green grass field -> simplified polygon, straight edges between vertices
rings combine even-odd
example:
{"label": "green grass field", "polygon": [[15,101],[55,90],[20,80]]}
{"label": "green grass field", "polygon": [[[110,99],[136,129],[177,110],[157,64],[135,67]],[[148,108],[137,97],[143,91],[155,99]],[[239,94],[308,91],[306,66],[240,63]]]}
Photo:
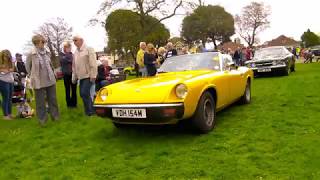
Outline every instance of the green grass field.
{"label": "green grass field", "polygon": [[320,179],[320,63],[297,64],[296,72],[287,77],[276,77],[258,78],[254,80],[252,88],[253,94],[252,104],[243,106],[235,105],[217,114],[218,121],[215,130],[205,135],[197,135],[176,126],[153,128],[132,128],[125,130],[117,130],[110,121],[97,117],[84,117],[81,104],[77,109],[67,109],[65,105],[63,84],[61,80],[58,84],[58,92],[60,108],[62,116],[61,121],[57,123],[50,121],[45,128],[41,128],[35,119],[28,120],[0,121],[0,179],[144,179],[269,179]]}

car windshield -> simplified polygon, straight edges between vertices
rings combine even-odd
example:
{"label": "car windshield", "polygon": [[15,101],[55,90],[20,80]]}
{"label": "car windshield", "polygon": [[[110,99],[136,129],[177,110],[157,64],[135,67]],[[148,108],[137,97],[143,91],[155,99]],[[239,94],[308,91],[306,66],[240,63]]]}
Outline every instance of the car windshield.
{"label": "car windshield", "polygon": [[191,70],[220,70],[219,56],[218,53],[213,52],[211,53],[203,53],[187,55],[176,56],[166,59],[165,61],[159,69],[158,72],[175,72]]}
{"label": "car windshield", "polygon": [[281,57],[285,55],[286,55],[286,51],[282,48],[264,48],[266,49],[261,49],[256,51],[255,54],[255,58],[257,59],[274,58]]}

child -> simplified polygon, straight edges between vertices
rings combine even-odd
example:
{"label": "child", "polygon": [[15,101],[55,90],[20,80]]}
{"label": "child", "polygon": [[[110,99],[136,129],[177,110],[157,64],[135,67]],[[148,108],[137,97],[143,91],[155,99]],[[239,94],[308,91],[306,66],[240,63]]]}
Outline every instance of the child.
{"label": "child", "polygon": [[31,107],[26,101],[23,101],[17,105],[17,110],[18,114],[17,117],[24,118],[30,118],[34,115],[34,111]]}

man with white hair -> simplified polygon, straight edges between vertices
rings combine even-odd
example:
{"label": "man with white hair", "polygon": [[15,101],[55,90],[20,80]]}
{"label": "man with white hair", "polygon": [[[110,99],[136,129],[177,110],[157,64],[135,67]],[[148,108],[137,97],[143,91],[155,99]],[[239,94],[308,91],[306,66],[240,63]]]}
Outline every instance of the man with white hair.
{"label": "man with white hair", "polygon": [[146,43],[144,42],[140,42],[139,46],[140,48],[137,54],[136,61],[137,65],[138,63],[139,69],[139,74],[140,72],[143,77],[146,76],[147,76],[147,71],[144,65],[144,55],[146,48]]}
{"label": "man with white hair", "polygon": [[177,50],[173,48],[173,46],[172,42],[168,42],[167,45],[167,52],[165,56],[165,58],[169,58],[173,56],[177,56]]}
{"label": "man with white hair", "polygon": [[97,65],[96,54],[93,48],[86,46],[82,37],[80,36],[74,36],[73,39],[74,45],[75,43],[76,49],[74,55],[74,59],[72,77],[72,81],[75,82],[78,80],[80,81],[80,95],[83,101],[86,116],[90,116],[94,114],[93,101],[91,97],[90,89],[95,83],[96,78],[97,74]]}

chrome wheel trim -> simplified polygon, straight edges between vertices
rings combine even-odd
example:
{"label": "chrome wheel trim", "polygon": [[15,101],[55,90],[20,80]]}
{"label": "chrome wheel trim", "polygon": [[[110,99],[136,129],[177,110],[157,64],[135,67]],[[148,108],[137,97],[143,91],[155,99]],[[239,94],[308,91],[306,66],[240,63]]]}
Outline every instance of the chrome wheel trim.
{"label": "chrome wheel trim", "polygon": [[211,103],[210,99],[206,99],[203,106],[204,110],[203,114],[204,118],[205,120],[206,118],[206,123],[208,126],[212,126],[214,119],[214,111],[212,101]]}
{"label": "chrome wheel trim", "polygon": [[247,84],[246,89],[246,99],[248,103],[251,99],[251,93],[250,86],[251,85]]}

